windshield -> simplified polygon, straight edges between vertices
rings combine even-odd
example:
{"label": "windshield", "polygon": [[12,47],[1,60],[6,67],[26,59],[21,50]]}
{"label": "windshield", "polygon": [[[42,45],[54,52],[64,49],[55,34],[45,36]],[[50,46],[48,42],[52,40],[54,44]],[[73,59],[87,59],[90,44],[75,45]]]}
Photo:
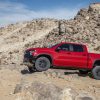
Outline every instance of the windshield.
{"label": "windshield", "polygon": [[58,45],[59,44],[54,44],[56,45],[49,45],[48,48],[52,48]]}

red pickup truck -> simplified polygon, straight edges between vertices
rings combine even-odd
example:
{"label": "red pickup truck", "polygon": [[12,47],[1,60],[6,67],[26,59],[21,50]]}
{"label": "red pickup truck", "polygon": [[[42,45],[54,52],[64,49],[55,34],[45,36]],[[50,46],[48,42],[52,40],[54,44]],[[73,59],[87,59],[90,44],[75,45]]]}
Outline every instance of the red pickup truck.
{"label": "red pickup truck", "polygon": [[24,56],[24,64],[28,66],[30,72],[33,72],[33,70],[42,71],[48,70],[51,67],[57,68],[74,69],[78,69],[81,74],[86,74],[91,71],[93,75],[94,78],[100,80],[100,54],[90,53],[89,54],[86,46],[86,45],[74,43],[68,43],[62,42],[64,43],[60,43],[52,46],[48,48],[30,48],[25,51]]}

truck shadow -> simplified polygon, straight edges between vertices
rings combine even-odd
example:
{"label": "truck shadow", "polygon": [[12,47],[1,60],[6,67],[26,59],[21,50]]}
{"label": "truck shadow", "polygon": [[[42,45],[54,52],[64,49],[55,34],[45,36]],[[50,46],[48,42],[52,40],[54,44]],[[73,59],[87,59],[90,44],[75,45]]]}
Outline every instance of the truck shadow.
{"label": "truck shadow", "polygon": [[28,69],[23,69],[22,71],[21,69],[21,74],[25,75],[26,74],[31,74],[35,72],[36,71],[32,72],[29,72]]}
{"label": "truck shadow", "polygon": [[78,72],[64,72],[64,75],[71,75],[69,74],[73,75],[71,74],[77,74],[78,76],[85,77],[89,75],[87,74],[81,74]]}
{"label": "truck shadow", "polygon": [[22,71],[21,69],[21,74],[24,74],[22,75],[26,74],[30,74],[30,73],[27,69],[23,69]]}
{"label": "truck shadow", "polygon": [[64,75],[71,75],[69,74],[73,75],[71,74],[76,74],[81,77],[85,77],[90,76],[88,77],[93,78],[92,74],[91,73],[90,71],[88,74],[82,74],[78,72],[64,72]]}
{"label": "truck shadow", "polygon": [[[79,72],[75,71],[69,71],[69,69],[67,73],[67,71],[62,72],[65,74],[63,75],[70,75],[75,74],[76,76],[76,74],[81,77],[85,77],[90,76],[88,77],[93,78],[92,74],[91,73],[85,74],[80,74]],[[39,72],[37,71],[29,72],[28,69],[23,69],[22,71],[21,69],[21,74],[25,75],[26,74],[32,74],[36,72]],[[58,70],[57,70],[58,72],[60,71]],[[52,70],[53,70],[53,69],[52,68]]]}

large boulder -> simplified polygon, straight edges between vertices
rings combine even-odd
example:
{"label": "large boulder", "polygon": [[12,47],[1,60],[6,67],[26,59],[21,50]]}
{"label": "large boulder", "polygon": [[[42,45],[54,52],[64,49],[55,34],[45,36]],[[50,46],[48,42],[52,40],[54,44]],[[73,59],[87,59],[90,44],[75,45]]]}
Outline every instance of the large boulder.
{"label": "large boulder", "polygon": [[33,82],[35,83],[23,83],[16,85],[16,87],[14,91],[14,95],[15,93],[17,97],[16,96],[16,100],[75,100],[76,95],[77,97],[77,92],[73,89],[72,88],[68,88],[62,89],[50,83],[46,84],[48,83],[44,84],[46,83]]}
{"label": "large boulder", "polygon": [[59,96],[61,93],[61,89],[58,87],[52,84],[48,84],[36,82],[32,83],[22,84],[17,85],[15,89],[14,94],[18,94],[17,95],[16,99],[17,98],[16,100],[19,98],[21,99],[19,100],[60,100],[59,97]]}

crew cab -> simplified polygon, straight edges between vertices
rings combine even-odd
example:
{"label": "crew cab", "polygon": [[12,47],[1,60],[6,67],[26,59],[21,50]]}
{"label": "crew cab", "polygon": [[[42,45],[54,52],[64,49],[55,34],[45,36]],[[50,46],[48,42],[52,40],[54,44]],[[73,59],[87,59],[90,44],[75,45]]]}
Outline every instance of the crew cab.
{"label": "crew cab", "polygon": [[88,53],[88,51],[86,45],[82,44],[74,43],[69,43],[63,42],[52,46],[48,48],[49,47],[45,48],[30,48],[26,50],[25,49],[24,58],[24,64],[28,66],[29,71],[32,72],[35,70],[40,71],[45,71],[49,69],[50,67],[57,68],[74,69],[78,69],[81,74],[86,74],[91,71],[94,78],[100,80],[100,54],[92,53]]}

